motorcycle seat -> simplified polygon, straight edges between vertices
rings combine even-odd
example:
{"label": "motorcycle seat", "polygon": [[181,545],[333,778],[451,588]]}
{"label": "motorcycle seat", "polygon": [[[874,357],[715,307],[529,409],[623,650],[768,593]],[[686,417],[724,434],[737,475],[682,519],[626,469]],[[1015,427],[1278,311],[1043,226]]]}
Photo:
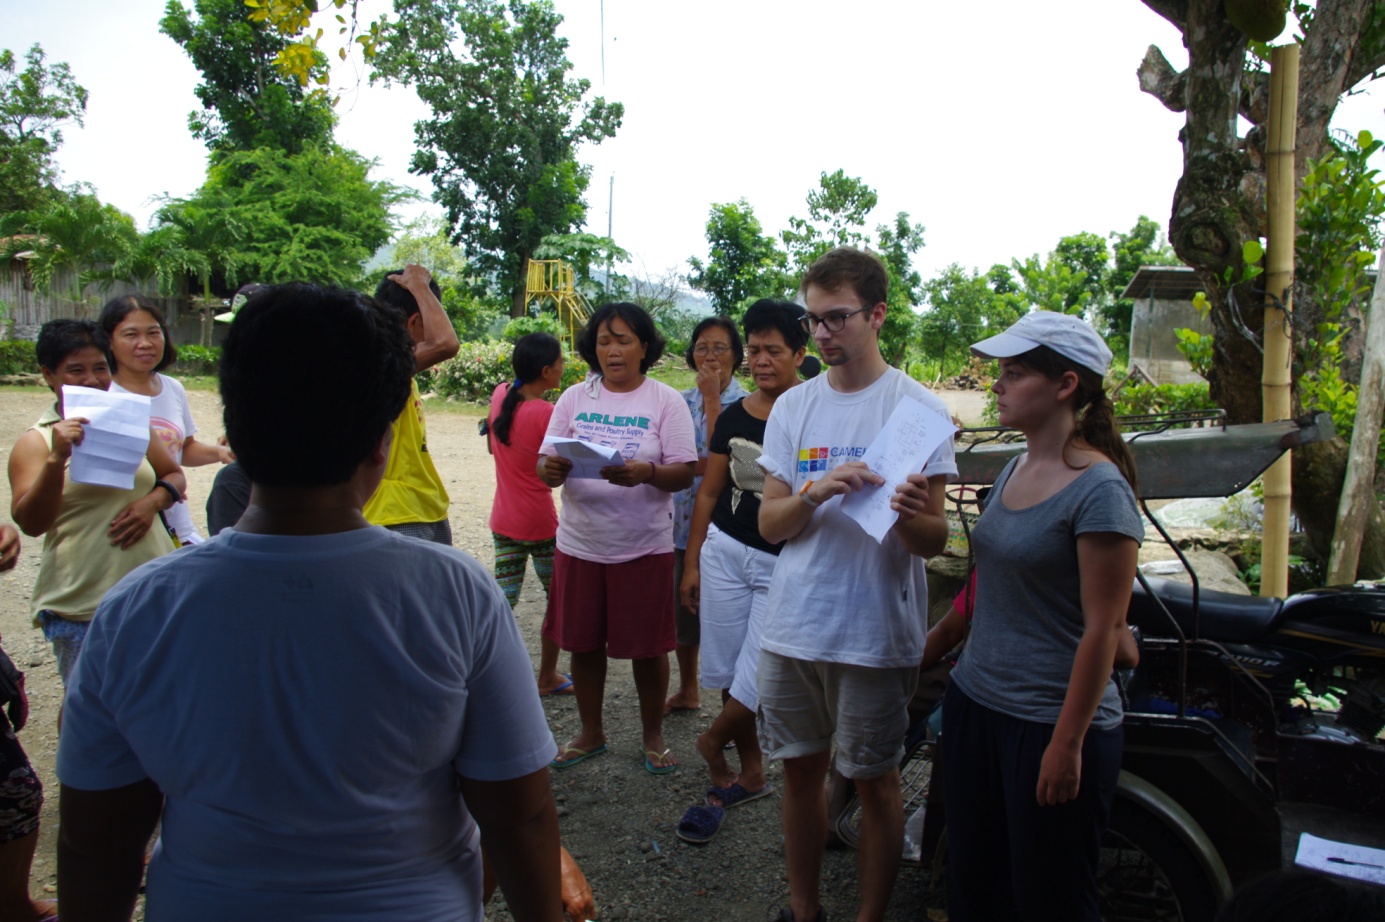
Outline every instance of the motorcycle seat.
{"label": "motorcycle seat", "polygon": [[[1181,582],[1155,577],[1147,577],[1150,587],[1167,608],[1186,637],[1237,643],[1254,642],[1275,629],[1283,615],[1283,603],[1281,599],[1251,596],[1201,589],[1198,594],[1199,626],[1194,630],[1192,586]],[[1149,636],[1171,636],[1173,632],[1158,605],[1137,581],[1133,589],[1127,621]]]}

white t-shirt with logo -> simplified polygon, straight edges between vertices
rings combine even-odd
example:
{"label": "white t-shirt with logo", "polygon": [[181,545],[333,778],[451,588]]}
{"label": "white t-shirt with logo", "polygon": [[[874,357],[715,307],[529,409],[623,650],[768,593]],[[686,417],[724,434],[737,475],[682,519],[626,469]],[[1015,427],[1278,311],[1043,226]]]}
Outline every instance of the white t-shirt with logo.
{"label": "white t-shirt with logo", "polygon": [[[924,560],[909,553],[893,530],[879,544],[840,509],[841,497],[834,497],[817,508],[804,530],[786,543],[778,559],[767,602],[762,642],[763,649],[794,659],[887,668],[916,665],[922,655],[927,628],[928,602]],[[768,421],[760,466],[796,492],[809,480],[818,480],[841,463],[860,459],[902,399],[913,398],[951,422],[947,408],[938,397],[897,369],[892,368],[863,391],[842,394],[832,389],[825,374],[785,392],[775,403]],[[958,474],[950,439],[936,450],[922,470],[927,476],[945,475],[950,482]]]}

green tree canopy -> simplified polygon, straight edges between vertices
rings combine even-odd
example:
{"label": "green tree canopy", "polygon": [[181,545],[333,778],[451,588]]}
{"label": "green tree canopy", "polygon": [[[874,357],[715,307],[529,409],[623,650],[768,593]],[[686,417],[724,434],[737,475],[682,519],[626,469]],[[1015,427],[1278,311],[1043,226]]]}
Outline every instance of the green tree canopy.
{"label": "green tree canopy", "polygon": [[76,83],[67,64],[45,65],[46,56],[40,45],[34,44],[25,55],[25,67],[21,70],[16,56],[8,49],[0,51],[0,214],[36,209],[51,202],[56,194],[57,168],[52,157],[62,142],[61,127],[69,123],[82,125],[88,98],[87,90]]}
{"label": "green tree canopy", "polygon": [[1128,232],[1113,232],[1108,236],[1112,242],[1113,264],[1106,278],[1107,297],[1097,309],[1099,327],[1117,354],[1128,350],[1134,302],[1120,297],[1141,266],[1165,266],[1178,265],[1180,261],[1164,240],[1160,225],[1142,214]]}
{"label": "green tree canopy", "polygon": [[974,270],[969,271],[954,263],[921,286],[927,305],[919,320],[920,341],[927,361],[938,361],[940,377],[966,368],[970,356],[969,345],[1006,328],[1028,311],[1028,305],[1017,289],[1008,268],[1001,265],[994,266],[985,276]]}
{"label": "green tree canopy", "polygon": [[391,237],[390,208],[408,197],[408,193],[385,181],[371,180],[368,175],[372,164],[354,152],[330,145],[308,147],[293,156],[276,147],[229,153],[211,166],[206,183],[192,198],[175,204],[167,219],[172,221],[174,212],[195,208],[223,209],[225,221],[239,228],[242,235],[232,246],[237,275],[244,281],[274,283],[302,280],[343,285],[354,284],[361,276],[363,263]]}
{"label": "green tree canopy", "polygon": [[787,255],[778,247],[775,238],[763,234],[762,225],[748,202],[742,199],[734,203],[713,204],[706,225],[708,257],[705,263],[694,256],[687,261],[693,270],[686,279],[691,287],[706,293],[718,316],[738,316],[754,300],[764,297],[782,298],[789,294],[795,284],[787,273]]}
{"label": "green tree canopy", "polygon": [[111,205],[103,204],[92,192],[79,191],[56,196],[44,206],[27,212],[13,212],[0,219],[0,238],[5,238],[4,250],[0,252],[0,258],[12,258],[18,252],[29,249],[34,255],[28,262],[29,272],[38,291],[50,291],[58,271],[68,267],[79,273],[77,289],[68,293],[74,300],[80,298],[80,287],[87,282],[104,280],[109,275],[103,271],[82,275],[93,267],[107,267],[128,262],[138,245],[139,236],[132,217]]}
{"label": "green tree canopy", "polygon": [[590,81],[571,79],[566,40],[556,34],[562,18],[547,0],[418,0],[403,9],[376,57],[376,76],[410,83],[432,110],[432,118],[415,124],[417,147],[410,170],[433,179],[434,200],[445,206],[454,241],[464,246],[476,272],[493,278],[498,288],[510,296],[513,316],[522,314],[527,262],[545,236],[577,230],[585,219],[589,169],[576,161],[576,148],[582,141],[597,143],[616,134],[624,108],[599,97],[587,102]]}
{"label": "green tree canopy", "polygon": [[[273,64],[290,42],[261,22],[252,21],[252,9],[242,0],[194,0],[195,16],[177,0],[169,0],[159,29],[180,45],[204,77],[194,91],[203,108],[188,115],[189,131],[217,155],[269,146],[294,154],[312,145],[330,142],[336,120],[331,100],[323,90],[308,90],[301,82],[278,71]],[[322,83],[327,77],[326,57],[315,51],[308,76]]]}

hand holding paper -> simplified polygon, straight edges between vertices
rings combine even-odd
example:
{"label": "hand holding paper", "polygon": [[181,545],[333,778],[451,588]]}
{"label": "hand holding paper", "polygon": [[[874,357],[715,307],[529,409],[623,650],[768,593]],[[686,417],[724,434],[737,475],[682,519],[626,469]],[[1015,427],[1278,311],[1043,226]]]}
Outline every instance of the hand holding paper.
{"label": "hand holding paper", "polygon": [[[862,460],[869,470],[881,478],[879,485],[865,487],[849,494],[842,501],[841,510],[857,521],[868,534],[881,543],[890,528],[903,516],[911,519],[926,508],[929,493],[926,477],[921,473],[927,460],[938,447],[957,430],[949,420],[915,400],[907,397],[901,400],[879,434],[864,453]],[[904,491],[896,491],[897,484],[910,484]]]}
{"label": "hand holding paper", "polygon": [[151,398],[142,395],[115,393],[80,386],[62,385],[64,421],[75,423],[78,418],[86,420],[80,427],[81,437],[73,441],[68,476],[75,482],[130,490],[134,487],[135,474],[147,452],[151,436],[150,432]]}
{"label": "hand holding paper", "polygon": [[572,468],[567,476],[571,478],[600,479],[602,468],[625,465],[625,459],[618,449],[579,439],[554,437],[546,440],[545,444],[552,446],[559,457],[565,458],[572,463]]}

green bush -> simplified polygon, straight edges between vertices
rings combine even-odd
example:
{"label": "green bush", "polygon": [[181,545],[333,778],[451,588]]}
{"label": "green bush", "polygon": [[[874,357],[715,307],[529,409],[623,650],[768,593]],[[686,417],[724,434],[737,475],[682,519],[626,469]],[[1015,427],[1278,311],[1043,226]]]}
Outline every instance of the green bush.
{"label": "green bush", "polygon": [[39,369],[35,351],[35,343],[27,340],[2,340],[0,344],[0,374],[8,375],[17,374],[37,373]]}
{"label": "green bush", "polygon": [[205,347],[198,345],[186,344],[177,346],[178,359],[167,371],[174,377],[193,376],[214,376],[218,374],[221,352],[220,347]]}
{"label": "green bush", "polygon": [[551,316],[527,317],[514,318],[506,324],[501,334],[502,339],[512,344],[523,336],[539,332],[547,333],[557,338],[561,338],[564,331],[556,317]]}
{"label": "green bush", "polygon": [[1211,409],[1215,408],[1210,397],[1209,386],[1204,382],[1185,384],[1133,385],[1123,388],[1115,397],[1115,411],[1118,416],[1145,415]]}
{"label": "green bush", "polygon": [[[463,344],[457,356],[432,368],[428,384],[432,391],[447,398],[487,404],[496,385],[513,377],[513,371],[510,361],[513,346],[508,343],[473,342]],[[566,355],[562,387],[567,387],[582,380],[587,372],[587,365],[578,355]]]}

